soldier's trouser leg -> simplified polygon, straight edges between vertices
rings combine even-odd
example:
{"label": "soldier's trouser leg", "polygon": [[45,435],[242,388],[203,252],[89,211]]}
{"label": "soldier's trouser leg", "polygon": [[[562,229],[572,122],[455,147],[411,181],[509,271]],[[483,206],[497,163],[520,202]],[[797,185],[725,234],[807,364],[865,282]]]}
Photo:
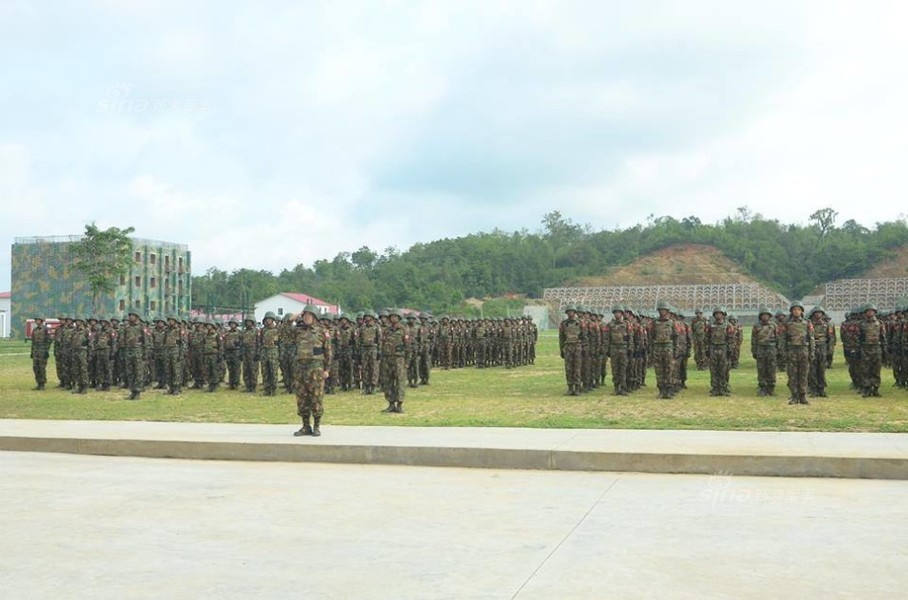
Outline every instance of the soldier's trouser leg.
{"label": "soldier's trouser leg", "polygon": [[324,378],[323,362],[314,360],[306,361],[296,361],[296,368],[294,374],[298,415],[304,419],[308,419],[310,415],[318,419],[322,418],[323,412]]}
{"label": "soldier's trouser leg", "polygon": [[566,382],[568,386],[569,391],[572,395],[579,392],[582,384],[582,350],[579,344],[566,344],[564,347],[564,362]]}
{"label": "soldier's trouser leg", "polygon": [[626,351],[622,349],[612,351],[611,356],[612,378],[615,394],[627,394],[626,381],[626,373],[628,357]]}
{"label": "soldier's trouser leg", "polygon": [[861,359],[861,369],[863,389],[872,393],[877,392],[881,382],[882,356],[881,348],[878,347],[862,348]]}
{"label": "soldier's trouser leg", "polygon": [[786,365],[788,380],[788,385],[792,398],[797,399],[803,399],[806,395],[807,390],[808,368],[808,348],[806,347],[789,348],[786,358]]}

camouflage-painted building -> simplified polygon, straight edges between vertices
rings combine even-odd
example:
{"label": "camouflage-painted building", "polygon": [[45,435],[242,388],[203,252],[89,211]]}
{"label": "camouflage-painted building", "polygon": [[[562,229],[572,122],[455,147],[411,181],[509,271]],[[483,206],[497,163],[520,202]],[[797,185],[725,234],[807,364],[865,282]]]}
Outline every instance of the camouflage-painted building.
{"label": "camouflage-painted building", "polygon": [[123,316],[129,310],[137,310],[144,315],[176,313],[182,316],[189,314],[191,295],[191,254],[186,245],[133,238],[132,258],[130,272],[119,277],[113,292],[102,296],[95,305],[86,277],[73,266],[75,258],[74,245],[82,236],[16,238],[12,247],[11,292],[11,318],[14,331],[22,337],[26,319],[36,316],[54,317],[63,314],[89,316],[93,314],[109,316]]}

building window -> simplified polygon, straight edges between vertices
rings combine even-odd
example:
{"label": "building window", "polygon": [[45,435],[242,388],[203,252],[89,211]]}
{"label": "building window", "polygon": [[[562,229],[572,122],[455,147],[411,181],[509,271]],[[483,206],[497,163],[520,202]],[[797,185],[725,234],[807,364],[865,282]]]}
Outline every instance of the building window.
{"label": "building window", "polygon": [[119,277],[119,284],[122,285],[126,285],[126,275],[122,274]]}
{"label": "building window", "polygon": [[125,301],[124,299],[120,299],[119,302],[119,311],[125,311],[126,307],[125,306]]}
{"label": "building window", "polygon": [[283,308],[281,307],[279,307],[277,313],[279,315],[283,315]]}
{"label": "building window", "polygon": [[141,307],[141,301],[139,300],[135,300],[135,308],[137,308],[137,309]]}
{"label": "building window", "polygon": [[155,265],[156,263],[156,254],[153,254],[153,253],[149,255],[149,261],[151,265]]}
{"label": "building window", "polygon": [[140,251],[136,251],[135,254],[135,261],[136,263],[140,263],[141,261],[141,253]]}
{"label": "building window", "polygon": [[156,310],[156,301],[152,300],[151,302],[150,300],[150,310]]}
{"label": "building window", "polygon": [[169,271],[170,269],[170,263],[169,256],[165,256],[164,258],[165,260],[164,265],[164,269],[165,271]]}
{"label": "building window", "polygon": [[155,277],[151,277],[149,281],[149,287],[151,288],[155,288],[156,286],[156,279]]}
{"label": "building window", "polygon": [[135,287],[141,287],[141,276],[135,276]]}

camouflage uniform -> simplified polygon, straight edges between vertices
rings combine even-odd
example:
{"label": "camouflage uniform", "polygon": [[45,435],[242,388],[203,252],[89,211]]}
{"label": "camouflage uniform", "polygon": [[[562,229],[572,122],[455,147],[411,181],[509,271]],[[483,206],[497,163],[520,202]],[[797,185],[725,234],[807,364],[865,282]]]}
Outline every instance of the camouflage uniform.
{"label": "camouflage uniform", "polygon": [[170,316],[168,320],[163,346],[165,359],[164,372],[164,381],[170,395],[179,395],[181,391],[183,358],[185,338],[181,327],[175,316]]}
{"label": "camouflage uniform", "polygon": [[69,383],[68,374],[66,370],[66,365],[65,350],[66,344],[65,339],[66,331],[69,326],[69,319],[65,317],[60,317],[58,326],[53,335],[53,352],[55,360],[55,368],[58,380],[58,387],[66,388]]}
{"label": "camouflage uniform", "polygon": [[374,312],[369,312],[364,317],[364,323],[359,332],[359,343],[362,368],[362,393],[369,395],[374,393],[380,382],[379,353],[382,341],[383,332]]}
{"label": "camouflage uniform", "polygon": [[660,317],[650,323],[648,336],[655,374],[659,391],[659,398],[666,399],[673,397],[675,392],[674,370],[677,347],[677,333],[675,322],[669,317],[670,309],[667,303],[661,302],[657,305]]}
{"label": "camouflage uniform", "polygon": [[877,310],[875,306],[871,304],[865,307],[863,320],[860,321],[859,327],[861,389],[863,397],[877,397],[881,395],[879,391],[882,365],[887,348],[885,330],[882,324],[876,317]]}
{"label": "camouflage uniform", "polygon": [[246,392],[251,393],[255,392],[257,386],[258,362],[260,357],[259,336],[254,319],[246,319],[244,323],[245,327],[242,333],[242,357],[243,381]]}
{"label": "camouflage uniform", "polygon": [[453,366],[453,350],[452,329],[448,316],[443,316],[440,321],[437,338],[438,344],[438,364],[445,370],[449,370]]}
{"label": "camouflage uniform", "polygon": [[202,349],[203,353],[203,366],[205,378],[208,383],[208,392],[215,392],[219,384],[220,379],[219,368],[219,364],[223,355],[223,345],[221,337],[214,322],[209,322],[207,325]]}
{"label": "camouflage uniform", "polygon": [[357,344],[357,330],[353,327],[350,319],[348,315],[341,315],[339,321],[339,325],[334,333],[336,339],[337,351],[335,358],[337,364],[338,378],[338,385],[342,391],[349,391],[353,389],[354,374],[354,358],[355,348]]}
{"label": "camouflage uniform", "polygon": [[134,400],[139,398],[144,386],[145,376],[144,370],[145,330],[143,325],[139,319],[139,314],[132,311],[129,315],[129,320],[125,325],[122,339],[125,364],[126,379],[127,385],[131,392],[129,399]]}
{"label": "camouflage uniform", "polygon": [[388,407],[382,412],[395,413],[403,413],[402,405],[405,397],[405,387],[403,383],[406,377],[406,368],[405,357],[406,347],[409,342],[409,336],[406,329],[400,322],[400,311],[392,311],[389,319],[390,323],[387,329],[383,333],[381,351],[381,368],[383,375],[383,388]]}
{"label": "camouflage uniform", "polygon": [[83,319],[77,317],[70,339],[70,348],[72,371],[73,393],[86,394],[89,382],[88,375],[88,349],[90,344],[88,327]]}
{"label": "camouflage uniform", "polygon": [[113,381],[113,364],[116,353],[117,338],[110,321],[103,318],[100,322],[101,326],[93,341],[95,352],[95,370],[97,381],[97,387],[102,391],[108,391]]}
{"label": "camouflage uniform", "polygon": [[239,322],[232,318],[228,323],[228,329],[224,335],[224,348],[225,360],[228,373],[227,381],[229,390],[235,390],[239,388],[240,380],[242,337],[241,332],[238,328]]}
{"label": "camouflage uniform", "polygon": [[859,312],[853,309],[846,314],[846,319],[840,326],[840,337],[843,348],[843,352],[848,370],[852,389],[862,389],[862,380],[860,372],[860,329]]}
{"label": "camouflage uniform", "polygon": [[795,301],[790,308],[790,317],[786,323],[780,341],[780,346],[785,357],[788,380],[788,385],[791,395],[788,404],[809,404],[806,398],[808,378],[808,368],[814,353],[814,344],[813,325],[802,317],[803,307]]}
{"label": "camouflage uniform", "polygon": [[44,322],[43,318],[37,317],[35,320],[35,327],[32,331],[31,338],[31,349],[30,354],[37,390],[41,390],[45,389],[46,379],[46,371],[51,339],[50,333]]}
{"label": "camouflage uniform", "polygon": [[565,310],[567,317],[559,324],[559,345],[560,355],[564,360],[564,366],[569,395],[576,396],[580,394],[582,386],[582,345],[584,336],[583,327],[577,316],[577,308],[569,305]]}
{"label": "camouflage uniform", "polygon": [[260,359],[264,392],[265,396],[275,396],[277,388],[279,364],[278,355],[278,344],[280,332],[276,326],[276,316],[270,312],[263,317],[264,326],[260,333],[261,359]]}
{"label": "camouflage uniform", "polygon": [[190,358],[191,370],[194,382],[193,389],[201,389],[205,387],[204,349],[204,345],[206,334],[206,326],[200,319],[196,318],[190,336]]}
{"label": "camouflage uniform", "polygon": [[421,314],[421,338],[419,348],[419,363],[418,368],[420,383],[422,385],[428,385],[430,381],[432,362],[432,355],[434,343],[434,329],[427,316]]}
{"label": "camouflage uniform", "polygon": [[612,376],[615,395],[627,395],[627,372],[629,357],[632,350],[633,342],[632,327],[624,318],[624,313],[620,305],[612,308],[613,318],[605,327],[604,335],[604,354],[611,360]]}
{"label": "camouflage uniform", "polygon": [[710,396],[731,396],[731,391],[729,385],[729,366],[730,346],[734,341],[736,333],[734,326],[724,320],[727,314],[723,307],[716,307],[713,312],[714,319],[707,329],[707,348],[710,370]]}
{"label": "camouflage uniform", "polygon": [[808,316],[813,326],[814,348],[808,371],[808,394],[817,397],[827,397],[826,386],[826,372],[828,361],[828,349],[834,336],[834,329],[829,323],[822,307],[813,307]]}
{"label": "camouflage uniform", "polygon": [[[309,435],[320,436],[320,422],[324,410],[323,405],[324,381],[330,369],[331,355],[331,342],[329,333],[317,323],[318,314],[314,306],[307,305],[294,329],[294,343],[297,348],[295,381],[297,412],[301,418],[303,426],[293,435],[298,436]],[[314,417],[314,426],[310,425],[310,417]]]}
{"label": "camouflage uniform", "polygon": [[[758,389],[758,396],[775,396],[774,390],[777,379],[777,356],[779,352],[778,344],[777,325],[772,318],[772,314],[767,307],[762,307],[758,316],[760,320],[753,327],[751,337],[751,353],[756,362],[757,369]],[[764,314],[767,318],[763,319]]]}
{"label": "camouflage uniform", "polygon": [[709,324],[708,319],[703,317],[702,311],[696,310],[696,315],[690,324],[692,337],[694,358],[697,370],[705,370],[708,366],[708,361],[706,347],[706,332]]}

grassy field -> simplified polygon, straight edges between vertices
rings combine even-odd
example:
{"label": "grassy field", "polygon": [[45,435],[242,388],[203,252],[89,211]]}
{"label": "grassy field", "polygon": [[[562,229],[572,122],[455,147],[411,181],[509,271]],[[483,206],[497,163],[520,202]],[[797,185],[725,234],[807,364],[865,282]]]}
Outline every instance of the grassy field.
{"label": "grassy field", "polygon": [[[550,333],[541,337],[536,365],[511,370],[474,368],[433,372],[431,385],[407,390],[404,415],[381,414],[385,404],[382,397],[349,392],[326,396],[324,423],[340,425],[462,426],[557,428],[695,429],[738,430],[908,432],[908,392],[894,388],[891,371],[883,373],[883,398],[865,399],[851,391],[841,355],[837,356],[833,369],[828,372],[829,398],[811,400],[810,406],[788,406],[784,374],[780,375],[776,398],[757,397],[755,365],[746,351],[740,368],[731,372],[731,398],[709,398],[708,372],[690,370],[687,389],[671,400],[657,400],[653,371],[646,378],[649,386],[628,397],[611,396],[611,386],[577,397],[566,397],[562,363],[557,352],[557,338]],[[0,418],[180,421],[192,422],[297,423],[294,398],[286,394],[271,398],[222,389],[214,394],[189,389],[178,397],[167,396],[156,390],[146,391],[139,402],[127,401],[123,390],[76,395],[57,389],[51,360],[48,390],[35,392],[26,342],[0,342]]]}

